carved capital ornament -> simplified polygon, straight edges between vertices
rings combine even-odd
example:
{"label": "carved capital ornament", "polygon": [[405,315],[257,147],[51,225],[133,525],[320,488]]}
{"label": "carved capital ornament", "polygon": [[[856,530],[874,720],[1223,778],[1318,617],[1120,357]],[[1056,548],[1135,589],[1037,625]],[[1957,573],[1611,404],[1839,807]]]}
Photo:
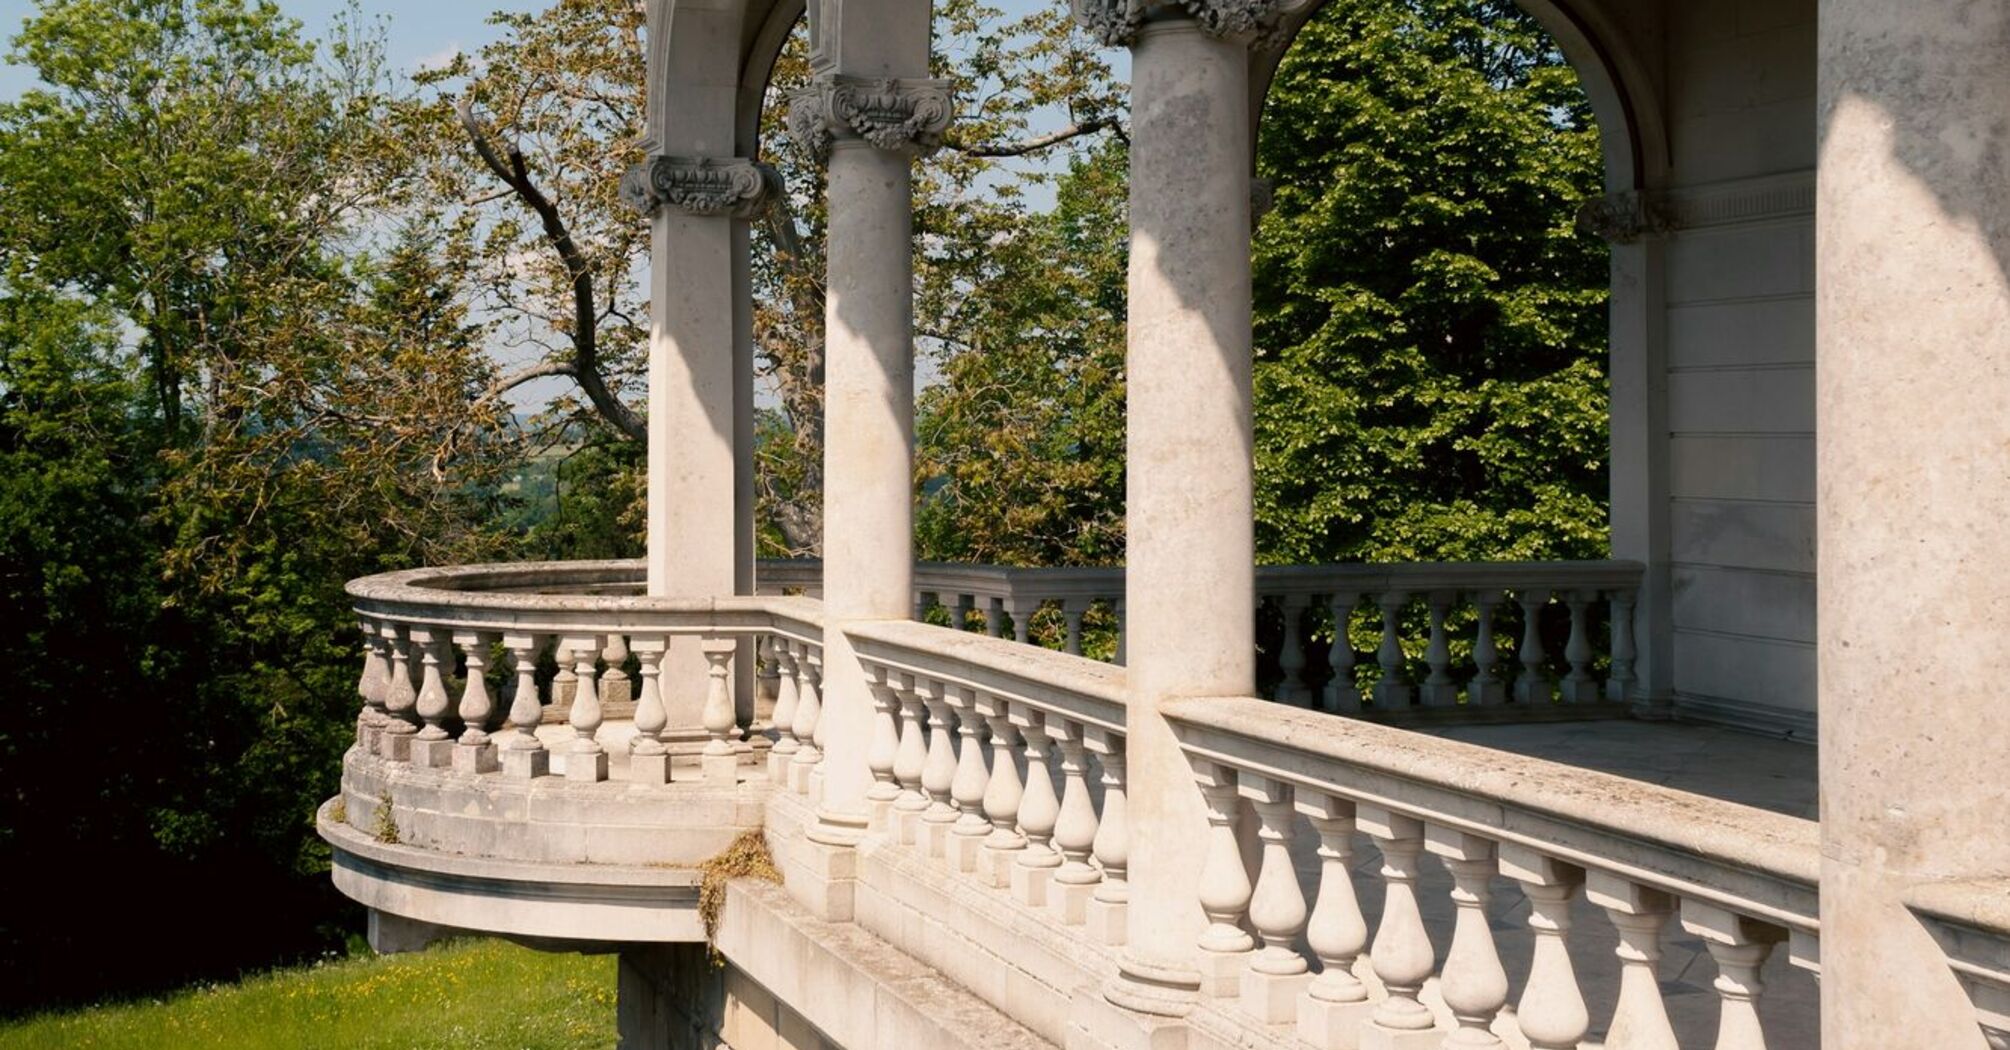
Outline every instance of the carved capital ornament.
{"label": "carved capital ornament", "polygon": [[1580,204],[1576,217],[1576,226],[1580,231],[1596,235],[1612,243],[1625,244],[1668,233],[1674,228],[1674,223],[1661,202],[1636,190],[1587,199]]}
{"label": "carved capital ornament", "polygon": [[789,135],[799,146],[821,162],[838,141],[862,141],[888,151],[924,153],[939,147],[951,117],[952,99],[949,81],[926,79],[868,78],[826,73],[792,97],[788,120]]}
{"label": "carved capital ornament", "polygon": [[1075,20],[1106,46],[1129,46],[1149,16],[1192,19],[1205,33],[1221,38],[1246,38],[1259,47],[1269,47],[1286,14],[1303,6],[1306,0],[1073,0],[1072,9]]}
{"label": "carved capital ornament", "polygon": [[628,171],[621,181],[621,200],[644,215],[653,215],[666,206],[698,216],[726,215],[742,219],[755,217],[775,193],[777,177],[771,168],[743,158],[698,158],[661,155],[649,158]]}

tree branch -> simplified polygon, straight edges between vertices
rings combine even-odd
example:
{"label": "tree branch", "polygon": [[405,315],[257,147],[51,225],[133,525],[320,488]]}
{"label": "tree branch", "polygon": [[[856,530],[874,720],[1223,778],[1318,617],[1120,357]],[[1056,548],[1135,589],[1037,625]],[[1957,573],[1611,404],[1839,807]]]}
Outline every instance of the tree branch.
{"label": "tree branch", "polygon": [[1067,127],[1048,134],[1017,142],[968,144],[952,141],[945,144],[951,149],[971,157],[1000,158],[1018,157],[1041,151],[1073,139],[1110,130],[1120,138],[1126,138],[1125,132],[1116,118],[1098,118],[1072,124]]}
{"label": "tree branch", "polygon": [[648,432],[644,421],[609,389],[599,368],[595,298],[592,265],[575,242],[557,207],[532,180],[521,148],[510,144],[506,157],[499,152],[465,96],[456,105],[458,116],[483,164],[539,218],[547,241],[562,261],[573,292],[572,375],[597,412],[627,438],[645,442]]}

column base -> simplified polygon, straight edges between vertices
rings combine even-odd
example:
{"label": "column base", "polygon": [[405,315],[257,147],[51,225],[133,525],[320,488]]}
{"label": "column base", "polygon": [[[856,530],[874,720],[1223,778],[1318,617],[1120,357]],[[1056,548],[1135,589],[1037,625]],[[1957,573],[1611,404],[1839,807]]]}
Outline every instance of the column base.
{"label": "column base", "polygon": [[1266,1024],[1279,1024],[1293,1022],[1298,1017],[1298,1005],[1312,978],[1310,972],[1290,975],[1277,975],[1258,972],[1252,969],[1244,972],[1241,979],[1241,1005],[1247,1013]]}
{"label": "column base", "polygon": [[977,863],[977,873],[981,881],[996,889],[1008,889],[1012,884],[1012,872],[1016,866],[1016,860],[1023,851],[1023,846],[1009,850],[994,849],[987,846],[982,850]]}
{"label": "column base", "polygon": [[1009,887],[1012,897],[1020,903],[1029,907],[1042,908],[1046,906],[1054,867],[1034,867],[1023,864],[1013,864],[1009,877]]}
{"label": "column base", "polygon": [[739,776],[739,763],[737,753],[718,754],[708,753],[702,756],[701,763],[703,780],[708,783],[730,785],[738,782]]}
{"label": "column base", "polygon": [[1201,975],[1201,994],[1213,998],[1233,998],[1240,995],[1242,977],[1253,954],[1253,949],[1235,952],[1221,952],[1202,949],[1195,953],[1195,960]]}
{"label": "column base", "polygon": [[380,739],[380,757],[385,760],[395,762],[407,762],[411,761],[413,738],[411,733],[385,732]]}
{"label": "column base", "polygon": [[980,835],[967,835],[953,832],[949,839],[945,858],[950,868],[957,872],[967,874],[976,872],[983,853],[984,836]]}
{"label": "column base", "polygon": [[810,788],[811,773],[816,765],[815,761],[800,761],[792,757],[787,767],[786,782],[789,789],[798,794],[808,795]]}
{"label": "column base", "polygon": [[789,774],[796,751],[784,752],[770,750],[766,759],[767,776],[772,784],[785,784],[789,782]]}
{"label": "column base", "polygon": [[1121,946],[1127,943],[1127,903],[1120,901],[1115,902],[1092,898],[1087,904],[1084,923],[1090,936],[1099,943],[1110,946]]}
{"label": "column base", "polygon": [[1099,992],[1092,989],[1077,994],[1072,1004],[1072,1021],[1067,1036],[1064,1050],[1187,1050],[1190,1044],[1189,1029],[1184,1019],[1136,1012],[1112,1003]]}
{"label": "column base", "polygon": [[932,859],[945,860],[947,854],[949,839],[953,831],[953,822],[929,819],[925,815],[918,826],[916,834],[916,843],[920,851]]}
{"label": "column base", "polygon": [[1561,694],[1565,703],[1576,704],[1595,704],[1603,701],[1602,689],[1597,682],[1589,680],[1575,681],[1566,679],[1561,685]]}
{"label": "column base", "polygon": [[781,864],[784,886],[792,898],[819,919],[832,922],[850,922],[855,914],[857,875],[857,850],[853,846],[830,844],[810,840],[804,845],[791,849],[789,858]]}
{"label": "column base", "polygon": [[1372,1004],[1365,999],[1353,1002],[1336,1002],[1305,996],[1297,1001],[1297,1029],[1301,1039],[1315,1046],[1325,1047],[1344,1046],[1356,1043],[1372,1012]]}
{"label": "column base", "polygon": [[923,810],[917,809],[903,809],[897,802],[892,804],[891,812],[893,836],[896,842],[902,845],[915,845],[919,835]]}
{"label": "column base", "polygon": [[654,786],[658,786],[670,783],[672,779],[671,766],[671,757],[667,752],[659,754],[631,754],[628,763],[628,780],[632,783]]}
{"label": "column base", "polygon": [[413,764],[422,768],[437,769],[452,769],[454,752],[457,745],[450,737],[441,739],[416,739],[411,743],[410,757]]}
{"label": "column base", "polygon": [[505,776],[518,779],[532,779],[549,775],[549,751],[541,748],[536,750],[523,750],[505,749],[501,751],[500,760],[501,770]]}
{"label": "column base", "polygon": [[1458,704],[1459,690],[1456,684],[1433,684],[1427,683],[1419,688],[1420,703],[1425,707],[1452,707]]}
{"label": "column base", "polygon": [[1358,1050],[1440,1050],[1447,1033],[1434,1027],[1420,1030],[1398,1030],[1385,1028],[1370,1021],[1363,1021],[1358,1030]]}
{"label": "column base", "polygon": [[1084,924],[1089,903],[1096,889],[1096,883],[1064,883],[1057,879],[1049,882],[1046,906],[1051,915],[1064,925],[1077,926]]}
{"label": "column base", "polygon": [[609,757],[605,751],[599,750],[589,751],[579,750],[566,753],[565,779],[576,782],[601,782],[608,779]]}
{"label": "column base", "polygon": [[499,768],[496,745],[490,743],[457,745],[454,749],[451,760],[453,769],[459,773],[476,775],[496,772]]}
{"label": "column base", "polygon": [[1467,688],[1468,705],[1475,707],[1492,707],[1504,705],[1508,696],[1505,684],[1497,679],[1482,681],[1476,679],[1468,683]]}

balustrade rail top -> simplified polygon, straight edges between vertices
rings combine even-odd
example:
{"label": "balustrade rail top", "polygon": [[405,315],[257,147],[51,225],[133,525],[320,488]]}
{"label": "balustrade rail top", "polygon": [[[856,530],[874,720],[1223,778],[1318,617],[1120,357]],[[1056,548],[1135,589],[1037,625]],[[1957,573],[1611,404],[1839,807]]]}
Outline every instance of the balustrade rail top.
{"label": "balustrade rail top", "polygon": [[[1702,896],[1798,930],[1814,931],[1818,926],[1819,826],[1814,822],[1602,773],[1356,720],[1343,720],[1250,697],[1177,699],[1163,708],[1187,750],[1256,774],[1345,795],[1370,797],[1433,822],[1457,824],[1485,837],[1520,841],[1558,858],[1623,874],[1685,896]],[[1337,765],[1358,774],[1336,779]]]}
{"label": "balustrade rail top", "polygon": [[1906,902],[1913,910],[1945,921],[1996,933],[2010,939],[2010,876],[2000,878],[1926,883],[1912,888],[1906,894]]}
{"label": "balustrade rail top", "polygon": [[781,596],[655,597],[636,594],[575,593],[600,586],[640,584],[644,569],[640,561],[599,561],[496,564],[421,568],[381,574],[350,581],[345,588],[359,613],[388,620],[473,629],[534,631],[655,629],[739,633],[771,627],[821,630],[821,604],[813,599]]}
{"label": "balustrade rail top", "polygon": [[1266,593],[1284,590],[1310,594],[1328,593],[1338,584],[1369,592],[1395,590],[1405,591],[1533,588],[1601,590],[1638,588],[1645,566],[1635,561],[1588,561],[1338,563],[1315,565],[1278,565],[1257,567],[1257,588]]}
{"label": "balustrade rail top", "polygon": [[907,621],[863,621],[844,624],[845,634],[863,659],[1024,699],[1044,707],[1055,708],[1118,731],[1123,730],[1126,683],[1125,669],[1086,658],[968,632]]}

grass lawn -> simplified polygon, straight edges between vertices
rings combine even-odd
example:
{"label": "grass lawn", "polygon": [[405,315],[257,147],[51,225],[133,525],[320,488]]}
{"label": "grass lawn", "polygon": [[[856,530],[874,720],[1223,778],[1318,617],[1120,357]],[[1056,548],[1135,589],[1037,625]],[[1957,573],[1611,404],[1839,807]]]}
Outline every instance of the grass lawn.
{"label": "grass lawn", "polygon": [[339,1050],[502,1050],[603,1050],[615,1044],[616,957],[539,953],[494,940],[446,944],[424,954],[353,959],[252,977],[238,983],[189,991],[151,1002],[107,1006],[0,1024],[0,1050],[211,1050]]}

